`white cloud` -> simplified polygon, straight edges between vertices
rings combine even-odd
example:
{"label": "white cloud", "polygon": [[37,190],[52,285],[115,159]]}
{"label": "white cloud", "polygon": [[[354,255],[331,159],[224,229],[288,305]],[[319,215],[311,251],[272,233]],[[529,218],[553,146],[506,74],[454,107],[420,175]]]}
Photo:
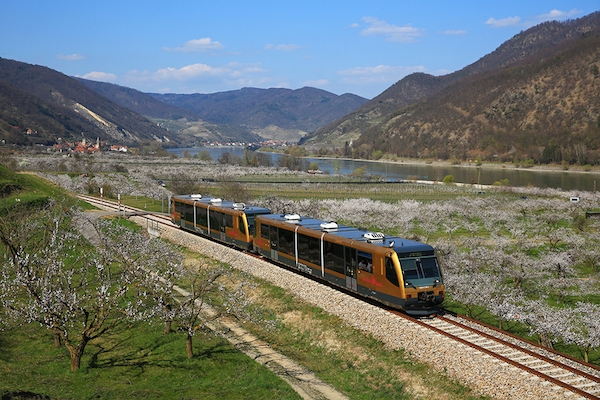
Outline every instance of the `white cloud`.
{"label": "white cloud", "polygon": [[513,16],[515,17],[509,17],[498,20],[494,18],[489,18],[486,22],[486,24],[491,26],[492,27],[496,28],[519,25],[521,21],[521,18],[517,16]]}
{"label": "white cloud", "polygon": [[425,30],[412,27],[411,25],[399,26],[387,23],[388,22],[372,17],[364,17],[363,21],[369,25],[360,32],[364,36],[379,36],[379,35],[387,37],[387,41],[400,42],[414,42],[419,37],[423,36]]}
{"label": "white cloud", "polygon": [[582,11],[575,9],[568,11],[564,11],[553,9],[548,13],[542,14],[536,17],[536,21],[537,20],[541,22],[546,21],[558,20],[562,20],[574,17],[582,13]]}
{"label": "white cloud", "polygon": [[494,18],[489,18],[486,22],[487,25],[496,28],[517,26],[525,28],[531,27],[540,23],[548,21],[560,21],[579,16],[584,13],[580,10],[572,9],[569,11],[565,11],[554,9],[546,13],[544,13],[528,19],[529,20],[522,21],[520,17],[516,16],[497,20]]}
{"label": "white cloud", "polygon": [[267,44],[265,47],[266,50],[274,50],[287,52],[290,51],[294,51],[300,48],[301,47],[295,44],[281,44],[277,45],[271,44]]}
{"label": "white cloud", "polygon": [[156,80],[171,80],[169,79],[183,80],[192,79],[201,76],[210,76],[227,75],[232,73],[235,71],[220,67],[212,67],[205,64],[198,63],[185,66],[179,69],[170,67],[161,69],[152,74],[152,78]]}
{"label": "white cloud", "polygon": [[103,72],[95,71],[91,72],[79,77],[86,79],[97,81],[106,82],[115,82],[117,81],[117,77],[115,74]]}
{"label": "white cloud", "polygon": [[70,55],[59,54],[57,57],[58,59],[70,61],[76,61],[85,59],[85,56],[78,54],[68,54]]}
{"label": "white cloud", "polygon": [[165,47],[162,49],[166,51],[183,52],[201,52],[209,50],[214,50],[223,48],[223,45],[219,42],[207,37],[207,38],[196,39],[187,41],[183,46],[174,48]]}
{"label": "white cloud", "polygon": [[343,80],[348,83],[365,83],[388,82],[393,83],[414,72],[424,72],[427,70],[422,66],[401,66],[379,65],[374,67],[359,67],[338,71],[338,74],[344,77]]}
{"label": "white cloud", "polygon": [[467,31],[465,30],[447,30],[442,33],[445,35],[463,35],[467,33]]}
{"label": "white cloud", "polygon": [[187,65],[180,68],[168,67],[159,69],[155,71],[129,71],[124,79],[125,84],[142,84],[145,86],[155,86],[158,84],[162,87],[197,87],[200,85],[217,85],[221,84],[230,85],[231,82],[246,82],[246,85],[257,82],[257,76],[268,72],[258,64],[243,64],[235,62],[220,66],[212,66],[201,63]]}

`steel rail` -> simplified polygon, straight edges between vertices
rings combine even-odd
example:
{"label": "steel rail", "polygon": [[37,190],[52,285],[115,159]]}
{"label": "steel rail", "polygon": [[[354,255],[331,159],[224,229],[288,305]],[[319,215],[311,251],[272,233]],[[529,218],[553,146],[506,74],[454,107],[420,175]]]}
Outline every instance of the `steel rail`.
{"label": "steel rail", "polygon": [[[489,339],[500,343],[504,345],[517,350],[546,362],[554,365],[578,375],[585,377],[587,379],[600,383],[600,377],[592,375],[586,372],[562,363],[560,361],[554,360],[548,357],[525,348],[521,347],[518,345],[484,332],[478,330],[470,326],[461,323],[457,321],[454,321],[442,316],[438,316],[437,318],[445,322],[452,324],[461,328],[478,334]],[[562,356],[559,352],[555,354]]]}
{"label": "steel rail", "polygon": [[[147,211],[148,210],[143,210],[121,204],[116,203],[113,201],[86,195],[77,195],[77,197],[89,203],[99,205],[110,208],[116,211],[122,211],[126,213],[129,212],[133,214],[132,216],[151,217],[155,218],[154,221],[162,223],[169,226],[175,226],[172,222],[170,217],[166,214]],[[162,220],[166,221],[166,222],[155,220],[157,219]]]}
{"label": "steel rail", "polygon": [[[519,363],[493,351],[452,334],[441,329],[409,316],[394,310],[388,310],[392,313],[419,325],[432,330],[435,332],[459,342],[463,344],[500,360],[518,368],[564,388],[570,391],[589,399],[598,400],[600,397],[580,389],[574,386],[555,378],[540,372],[532,368]],[[498,339],[490,335],[492,340],[498,341]],[[516,349],[522,351],[524,350],[517,346]],[[475,330],[474,331],[481,335],[481,333]],[[580,374],[582,371],[578,371]]]}
{"label": "steel rail", "polygon": [[474,319],[463,315],[450,313],[458,318],[463,319],[486,328],[497,332],[504,335],[512,338],[519,341],[526,343],[541,350],[551,353],[569,360],[591,369],[596,370],[600,373],[600,366],[595,365],[584,361],[550,348],[545,347],[528,339],[522,338],[512,333],[503,330],[496,327]]}

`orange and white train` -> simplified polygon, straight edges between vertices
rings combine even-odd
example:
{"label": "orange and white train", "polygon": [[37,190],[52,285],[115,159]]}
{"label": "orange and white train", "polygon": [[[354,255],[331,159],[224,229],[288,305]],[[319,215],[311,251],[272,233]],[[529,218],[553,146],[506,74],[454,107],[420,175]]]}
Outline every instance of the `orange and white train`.
{"label": "orange and white train", "polygon": [[251,250],[268,259],[362,296],[372,299],[391,307],[403,310],[412,315],[429,315],[439,311],[444,300],[444,289],[443,278],[433,246],[419,242],[295,214],[274,214],[267,208],[251,206],[198,195],[172,196],[172,221],[182,228],[246,250]]}

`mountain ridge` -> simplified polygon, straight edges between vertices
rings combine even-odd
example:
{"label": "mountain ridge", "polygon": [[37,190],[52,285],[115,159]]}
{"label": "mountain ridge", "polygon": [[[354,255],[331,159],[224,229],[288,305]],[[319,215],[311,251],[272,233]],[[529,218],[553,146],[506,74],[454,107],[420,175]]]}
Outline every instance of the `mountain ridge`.
{"label": "mountain ridge", "polygon": [[578,19],[564,22],[552,21],[540,24],[521,32],[503,43],[492,52],[482,57],[478,60],[453,73],[438,77],[422,73],[412,74],[402,79],[352,113],[316,131],[302,140],[302,144],[318,147],[326,146],[339,147],[357,140],[364,132],[375,129],[386,120],[388,115],[425,99],[458,80],[492,70],[515,64],[536,54],[541,55],[558,46],[566,46],[578,37],[596,30],[600,24],[600,12],[595,12]]}
{"label": "mountain ridge", "polygon": [[145,93],[129,88],[108,83],[92,81],[78,78],[79,81],[116,103],[132,110],[173,131],[177,132],[192,140],[205,141],[225,141],[257,142],[270,139],[297,142],[300,138],[331,121],[348,113],[368,100],[352,94],[336,95],[321,89],[306,87],[298,89],[276,88],[263,89],[247,87],[235,90],[207,94]]}
{"label": "mountain ridge", "polygon": [[[51,142],[61,138],[65,140],[76,140],[86,136],[90,139],[98,139],[128,144],[134,144],[144,141],[155,141],[160,142],[172,140],[176,138],[140,115],[116,104],[74,79],[47,67],[0,58],[0,82],[4,83],[5,93],[12,92],[11,96],[5,97],[0,106],[0,116],[3,126],[17,126],[21,129],[35,131],[42,141]],[[3,129],[0,133],[5,138],[14,137],[14,131]],[[39,121],[33,130],[29,125],[31,120]],[[43,118],[40,114],[52,117],[53,122]],[[19,121],[19,125],[15,125],[12,121]],[[20,101],[28,98],[27,102]]]}
{"label": "mountain ridge", "polygon": [[420,158],[424,157],[468,159],[478,158],[504,161],[530,159],[539,162],[562,162],[582,164],[600,162],[600,99],[597,94],[600,88],[600,35],[592,35],[551,53],[544,53],[549,57],[524,59],[512,66],[475,75],[455,82],[423,101],[406,107],[390,114],[385,122],[367,132],[356,141],[356,146],[372,146],[372,149],[386,150],[400,156]]}

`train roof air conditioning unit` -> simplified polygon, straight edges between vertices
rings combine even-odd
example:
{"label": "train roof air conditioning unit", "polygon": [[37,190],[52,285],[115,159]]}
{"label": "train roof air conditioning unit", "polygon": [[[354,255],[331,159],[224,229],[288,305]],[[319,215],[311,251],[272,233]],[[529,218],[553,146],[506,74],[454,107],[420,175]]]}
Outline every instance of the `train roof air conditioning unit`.
{"label": "train roof air conditioning unit", "polygon": [[298,214],[286,214],[284,217],[287,222],[299,222],[301,219],[300,215]]}
{"label": "train roof air conditioning unit", "polygon": [[200,194],[191,194],[190,197],[194,199],[201,199],[202,197],[202,195]]}
{"label": "train roof air conditioning unit", "polygon": [[320,226],[321,230],[326,231],[334,231],[338,229],[338,225],[336,222],[332,221],[328,222],[324,222],[320,224]]}
{"label": "train roof air conditioning unit", "polygon": [[383,241],[385,237],[385,236],[383,233],[379,232],[368,232],[363,235],[363,237],[368,241]]}
{"label": "train roof air conditioning unit", "polygon": [[214,204],[215,203],[221,203],[222,201],[222,199],[220,198],[213,198],[209,201]]}
{"label": "train roof air conditioning unit", "polygon": [[233,203],[232,208],[235,210],[245,210],[246,208],[246,207],[245,203]]}

